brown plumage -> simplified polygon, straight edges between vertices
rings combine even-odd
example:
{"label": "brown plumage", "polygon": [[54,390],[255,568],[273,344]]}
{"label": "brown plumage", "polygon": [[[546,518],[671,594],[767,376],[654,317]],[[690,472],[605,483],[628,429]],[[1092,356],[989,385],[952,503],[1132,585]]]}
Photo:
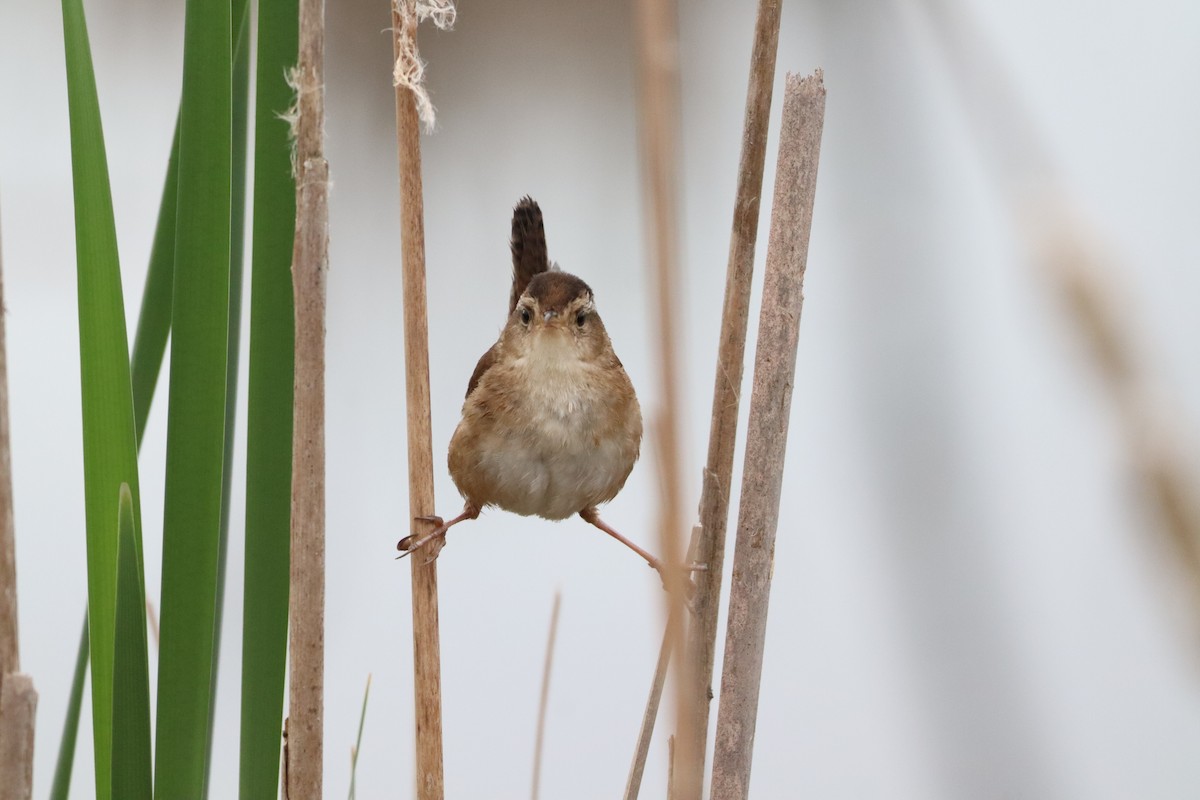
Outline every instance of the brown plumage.
{"label": "brown plumage", "polygon": [[534,276],[552,269],[547,253],[543,219],[540,207],[531,197],[525,196],[518,203],[513,212],[510,248],[513,262],[513,279],[508,312],[512,313],[519,299]]}
{"label": "brown plumage", "polygon": [[492,505],[515,513],[559,520],[576,514],[627,544],[661,572],[659,561],[606,525],[597,515],[595,506],[613,499],[622,488],[639,454],[643,423],[634,390],[596,310],[593,291],[582,279],[554,268],[548,258],[541,212],[536,202],[526,196],[514,208],[512,227],[513,280],[508,320],[497,342],[480,359],[469,381],[460,422],[451,440],[448,459],[451,476],[466,502],[463,513],[447,523],[436,517],[437,529],[422,538],[401,540],[400,549],[409,551],[443,535],[455,523],[477,517],[481,509]]}

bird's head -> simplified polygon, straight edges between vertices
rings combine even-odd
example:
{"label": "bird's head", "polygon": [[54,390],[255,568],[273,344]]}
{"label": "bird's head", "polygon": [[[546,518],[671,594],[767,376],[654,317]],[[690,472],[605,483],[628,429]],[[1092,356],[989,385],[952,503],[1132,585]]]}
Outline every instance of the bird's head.
{"label": "bird's head", "polygon": [[534,276],[518,300],[506,325],[506,337],[520,352],[533,356],[552,358],[556,357],[599,358],[612,351],[609,338],[596,309],[592,290],[584,281],[573,275],[557,270],[540,273]]}

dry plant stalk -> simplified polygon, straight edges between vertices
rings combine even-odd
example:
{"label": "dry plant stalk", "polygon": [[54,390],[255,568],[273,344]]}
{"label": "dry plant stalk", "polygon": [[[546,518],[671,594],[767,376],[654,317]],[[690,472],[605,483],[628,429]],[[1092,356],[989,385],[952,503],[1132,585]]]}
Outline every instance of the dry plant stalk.
{"label": "dry plant stalk", "polygon": [[676,736],[672,735],[668,739],[667,789],[667,796],[668,800],[675,800],[677,797],[675,763],[676,765]]}
{"label": "dry plant stalk", "polygon": [[7,381],[7,369],[2,262],[0,262],[0,686],[6,675],[19,671],[18,615],[17,610],[14,519]]}
{"label": "dry plant stalk", "polygon": [[33,751],[37,695],[30,677],[19,673],[19,654],[13,502],[7,384],[7,371],[2,268],[0,268],[0,800],[28,800],[32,795]]}
{"label": "dry plant stalk", "polygon": [[[656,311],[661,404],[652,428],[656,438],[662,496],[659,524],[661,557],[667,566],[667,618],[683,619],[685,574],[682,570],[682,529],[684,524],[681,471],[679,461],[681,417],[676,336],[680,326],[677,299],[679,264],[678,204],[679,81],[678,12],[675,0],[641,0],[635,5],[640,77],[639,113],[644,164],[644,180]],[[692,671],[683,659],[675,659],[677,731],[685,731],[688,721],[684,711]],[[682,653],[683,639],[682,625],[669,626],[673,640],[671,648]],[[685,797],[690,787],[684,786]]]}
{"label": "dry plant stalk", "polygon": [[548,707],[549,688],[562,598],[561,591],[556,591],[552,611],[543,671],[536,732],[531,794],[532,800],[538,800],[540,789],[540,778],[544,744],[545,721]]}
{"label": "dry plant stalk", "polygon": [[[639,794],[650,744],[672,655],[672,648],[679,636],[678,628],[681,623],[680,616],[670,615],[667,621],[646,706],[624,795],[625,800],[636,800]],[[694,563],[701,529],[697,526],[692,529],[688,552],[688,563]],[[674,750],[669,757],[672,769],[674,762]]]}
{"label": "dry plant stalk", "polygon": [[[637,800],[648,755],[649,747],[659,708],[671,657],[672,646],[678,637],[679,617],[673,613],[667,621],[646,706],[624,795],[624,800]],[[668,760],[674,761],[673,749]],[[668,793],[669,798],[674,796]]]}
{"label": "dry plant stalk", "polygon": [[710,434],[699,507],[700,533],[694,560],[708,567],[696,576],[696,593],[691,602],[693,617],[688,633],[686,659],[697,670],[686,710],[691,716],[688,735],[679,739],[679,751],[691,774],[683,781],[692,793],[680,800],[700,800],[708,731],[730,493],[745,355],[745,348],[768,131],[776,61],[782,0],[759,0],[748,87],[713,398]]}
{"label": "dry plant stalk", "polygon": [[0,800],[30,800],[32,793],[34,735],[37,695],[29,675],[10,673],[5,678],[0,694],[0,718],[3,722],[0,726]]}
{"label": "dry plant stalk", "polygon": [[787,75],[779,151],[745,455],[714,756],[711,796],[725,800],[738,800],[748,796],[769,597],[803,296],[802,291],[808,250],[826,97],[821,70],[808,77]]}
{"label": "dry plant stalk", "polygon": [[295,163],[297,190],[296,227],[292,266],[295,301],[295,347],[294,418],[290,564],[290,668],[286,758],[286,789],[289,800],[318,800],[322,796],[325,556],[325,352],[326,276],[328,265],[328,165],[323,153],[324,115],[324,0],[300,0],[299,63],[293,75],[296,92]]}
{"label": "dry plant stalk", "polygon": [[[400,179],[406,397],[410,518],[435,514],[430,399],[428,337],[419,118],[415,95],[410,87],[396,86],[396,122]],[[436,559],[411,558],[416,741],[416,787],[418,800],[442,800],[444,793],[439,631]],[[399,62],[405,55],[405,44],[416,42],[417,6],[415,0],[394,0],[392,15],[394,55]],[[415,535],[424,534],[435,526],[413,519],[411,532]]]}

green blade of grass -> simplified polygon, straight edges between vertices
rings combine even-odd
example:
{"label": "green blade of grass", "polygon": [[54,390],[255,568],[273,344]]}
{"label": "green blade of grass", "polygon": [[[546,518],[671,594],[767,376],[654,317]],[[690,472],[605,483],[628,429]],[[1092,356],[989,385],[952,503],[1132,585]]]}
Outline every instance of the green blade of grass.
{"label": "green blade of grass", "polygon": [[148,412],[158,381],[171,323],[178,179],[179,120],[177,116],[156,226],[149,259],[149,263],[135,335],[131,361],[131,370],[137,439],[140,447],[148,418]]}
{"label": "green blade of grass", "polygon": [[232,111],[230,267],[225,427],[222,480],[221,519],[218,550],[214,647],[213,652],[211,694],[215,701],[210,706],[205,760],[210,772],[223,622],[228,537],[239,366],[243,275],[249,70],[250,6],[246,0],[233,0],[231,18],[233,22]]}
{"label": "green blade of grass", "polygon": [[69,795],[83,693],[89,655],[87,617],[85,612],[65,720],[52,784],[49,795],[49,800],[67,800]]}
{"label": "green blade of grass", "polygon": [[114,662],[112,762],[112,797],[122,800],[149,800],[152,796],[150,709],[144,574],[131,493],[127,484],[121,484],[119,497],[117,591]]}
{"label": "green blade of grass", "polygon": [[[172,301],[178,150],[178,123],[177,119],[169,157],[167,173],[154,236],[130,365],[135,429],[139,450],[158,378],[169,332]],[[88,656],[89,655],[86,610],[71,690],[50,798],[54,800],[66,800],[69,791]]]}
{"label": "green blade of grass", "polygon": [[91,660],[96,793],[99,800],[110,798],[111,778],[112,693],[116,591],[118,495],[122,482],[129,486],[135,520],[139,512],[135,427],[126,328],[112,205],[101,121],[86,25],[81,0],[62,0],[71,137],[76,237],[88,574],[88,624]]}
{"label": "green blade of grass", "polygon": [[259,0],[256,82],[255,158],[249,373],[248,387],[245,558],[240,758],[239,787],[242,800],[277,796],[287,650],[294,357],[294,319],[291,265],[295,218],[295,186],[291,170],[291,148],[288,125],[280,117],[292,104],[293,94],[285,79],[286,71],[296,64],[298,47],[298,0]]}
{"label": "green blade of grass", "polygon": [[166,799],[201,796],[204,790],[214,645],[225,429],[229,298],[232,65],[231,8],[229,0],[188,0],[185,15],[184,71],[180,123],[177,222],[173,298],[164,516],[160,649],[154,796]]}

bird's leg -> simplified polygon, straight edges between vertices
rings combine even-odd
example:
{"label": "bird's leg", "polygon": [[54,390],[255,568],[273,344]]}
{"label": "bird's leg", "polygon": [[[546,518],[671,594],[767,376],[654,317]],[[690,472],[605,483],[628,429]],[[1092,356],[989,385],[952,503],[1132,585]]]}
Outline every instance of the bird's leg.
{"label": "bird's leg", "polygon": [[397,545],[397,549],[403,551],[402,555],[396,558],[401,558],[433,540],[444,536],[451,527],[463,521],[477,519],[481,509],[467,502],[461,514],[447,522],[438,516],[433,515],[413,517],[415,519],[432,523],[437,526],[433,531],[418,538],[416,534],[412,534],[400,540]]}
{"label": "bird's leg", "polygon": [[[599,517],[597,509],[593,507],[585,509],[580,512],[580,517],[627,546],[647,561],[649,565],[658,572],[665,588],[669,587],[667,571],[663,562],[612,528]],[[695,584],[689,580],[684,585],[684,593],[689,597],[695,593]],[[706,570],[708,565],[698,564],[691,564],[686,569],[687,573]]]}
{"label": "bird's leg", "polygon": [[660,560],[612,528],[599,517],[597,509],[593,507],[585,509],[580,512],[580,517],[589,523],[621,542],[639,555],[664,578],[664,583],[666,577],[663,564]]}

